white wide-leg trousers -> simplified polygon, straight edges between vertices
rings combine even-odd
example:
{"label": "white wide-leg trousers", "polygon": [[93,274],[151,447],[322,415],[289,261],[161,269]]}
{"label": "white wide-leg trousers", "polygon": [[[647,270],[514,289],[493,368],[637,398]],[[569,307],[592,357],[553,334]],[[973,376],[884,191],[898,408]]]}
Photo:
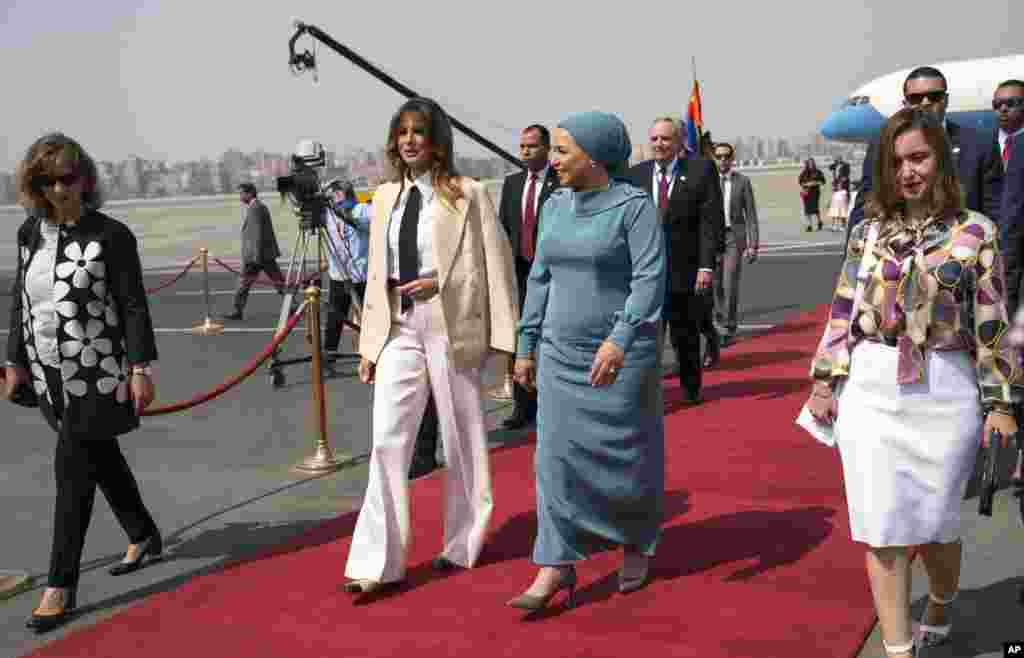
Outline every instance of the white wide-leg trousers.
{"label": "white wide-leg trousers", "polygon": [[392,582],[404,578],[410,541],[409,518],[408,473],[429,390],[435,397],[446,464],[444,493],[445,514],[442,556],[463,567],[473,567],[482,549],[493,505],[479,369],[457,370],[448,361],[449,348],[439,296],[430,301],[416,304],[408,312],[397,317],[376,367],[372,419],[373,444],[370,458],[368,486],[354,532],[345,572],[348,578]]}

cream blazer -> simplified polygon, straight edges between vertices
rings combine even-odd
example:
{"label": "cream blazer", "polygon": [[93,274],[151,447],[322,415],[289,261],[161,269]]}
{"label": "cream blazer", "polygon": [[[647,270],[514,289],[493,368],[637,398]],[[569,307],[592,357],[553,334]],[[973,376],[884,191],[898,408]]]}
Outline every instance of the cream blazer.
{"label": "cream blazer", "polygon": [[[490,349],[514,354],[519,310],[513,255],[509,238],[497,219],[495,208],[482,184],[463,176],[459,182],[464,195],[452,208],[436,193],[435,202],[439,207],[433,225],[433,255],[438,270],[439,292],[448,339],[448,359],[456,369],[482,367]],[[362,357],[376,364],[391,332],[394,312],[391,305],[398,302],[398,296],[388,292],[388,229],[392,213],[403,187],[398,182],[382,184],[374,193],[368,255],[367,282],[361,319],[359,350]]]}

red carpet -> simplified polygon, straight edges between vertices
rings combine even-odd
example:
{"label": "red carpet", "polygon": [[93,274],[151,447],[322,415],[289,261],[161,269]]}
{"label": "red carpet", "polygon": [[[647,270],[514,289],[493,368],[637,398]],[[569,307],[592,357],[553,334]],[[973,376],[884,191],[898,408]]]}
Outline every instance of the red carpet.
{"label": "red carpet", "polygon": [[552,609],[531,620],[502,604],[527,586],[535,570],[528,560],[535,526],[531,444],[496,452],[492,455],[496,504],[491,536],[479,568],[442,577],[430,571],[429,561],[439,549],[442,477],[428,477],[414,484],[412,566],[404,589],[359,606],[340,589],[354,514],[326,523],[292,544],[197,578],[35,652],[33,656],[265,657],[304,656],[515,656],[533,658],[660,656],[728,657],[855,656],[874,620],[861,549],[850,541],[838,457],[793,424],[808,390],[808,360],[822,329],[824,308],[725,351],[721,366],[706,376],[706,405],[680,409],[675,385],[667,385],[667,517],[650,587],[625,596],[616,593],[619,554],[608,552],[581,564],[577,609]]}

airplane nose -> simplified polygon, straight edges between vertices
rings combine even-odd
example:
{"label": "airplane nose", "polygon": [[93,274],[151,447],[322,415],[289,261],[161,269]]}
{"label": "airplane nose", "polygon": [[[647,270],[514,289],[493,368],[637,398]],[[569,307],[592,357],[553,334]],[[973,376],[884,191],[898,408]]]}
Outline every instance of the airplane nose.
{"label": "airplane nose", "polygon": [[821,125],[819,131],[825,138],[835,141],[849,141],[862,142],[879,133],[885,122],[885,117],[868,102],[863,104],[845,107],[830,114]]}

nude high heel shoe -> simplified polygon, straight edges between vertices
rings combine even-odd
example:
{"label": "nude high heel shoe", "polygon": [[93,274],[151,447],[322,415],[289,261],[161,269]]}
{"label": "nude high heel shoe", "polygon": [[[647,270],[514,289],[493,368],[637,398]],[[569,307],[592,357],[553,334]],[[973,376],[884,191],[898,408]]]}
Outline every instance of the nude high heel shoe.
{"label": "nude high heel shoe", "polygon": [[545,608],[558,592],[564,589],[568,590],[568,595],[565,603],[566,607],[571,608],[575,607],[575,589],[577,582],[575,568],[571,565],[567,567],[559,567],[560,574],[558,584],[552,591],[540,596],[524,593],[507,602],[507,606],[530,611],[536,611]]}

